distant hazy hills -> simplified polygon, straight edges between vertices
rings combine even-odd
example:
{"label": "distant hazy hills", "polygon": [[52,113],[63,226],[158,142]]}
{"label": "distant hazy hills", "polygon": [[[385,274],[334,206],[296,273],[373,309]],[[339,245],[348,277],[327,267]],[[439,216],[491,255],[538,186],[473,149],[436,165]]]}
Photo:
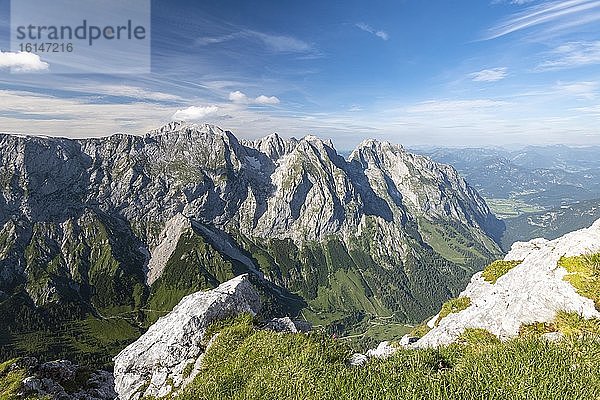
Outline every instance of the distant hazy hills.
{"label": "distant hazy hills", "polygon": [[416,151],[431,157],[436,161],[451,164],[486,198],[510,198],[545,207],[553,207],[579,200],[588,200],[600,197],[600,147],[589,147],[575,148],[558,145],[556,146],[531,146],[515,151],[496,149],[469,148],[463,149],[445,148]]}
{"label": "distant hazy hills", "polygon": [[557,237],[567,232],[588,226],[599,216],[600,192],[600,147],[571,147],[560,145],[552,146],[531,146],[518,150],[471,148],[462,149],[446,148],[421,149],[416,152],[432,157],[436,161],[451,164],[484,196],[495,213],[504,219],[507,228],[502,240],[504,248],[508,249],[511,243],[517,240],[528,240],[538,236]]}

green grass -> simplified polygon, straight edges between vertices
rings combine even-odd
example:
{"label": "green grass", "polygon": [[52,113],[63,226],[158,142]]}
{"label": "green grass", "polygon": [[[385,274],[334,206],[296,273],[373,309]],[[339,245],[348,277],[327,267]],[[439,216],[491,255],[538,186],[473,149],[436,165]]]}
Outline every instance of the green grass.
{"label": "green grass", "polygon": [[573,257],[562,257],[559,261],[558,265],[565,268],[570,273],[563,278],[567,281],[576,289],[579,294],[594,301],[596,309],[600,311],[600,253],[590,254]]}
{"label": "green grass", "polygon": [[418,325],[410,332],[410,336],[418,338],[425,336],[431,329],[427,324],[428,323],[424,323],[419,325]]}
{"label": "green grass", "polygon": [[[498,253],[496,245],[483,238],[477,238],[481,243],[474,241],[475,238],[469,238],[469,232],[460,232],[452,226],[447,224],[432,223],[424,218],[420,218],[418,222],[424,240],[428,244],[438,253],[446,259],[460,265],[466,265],[473,261],[480,261],[487,260],[487,253]],[[465,240],[468,238],[472,240]]]}
{"label": "green grass", "polygon": [[13,359],[0,364],[0,399],[4,400],[4,399],[8,400],[17,399],[18,397],[17,395],[21,387],[22,380],[26,377],[24,370],[16,370],[10,371],[9,367],[17,360]]}
{"label": "green grass", "polygon": [[459,337],[457,342],[462,344],[474,346],[495,345],[501,344],[497,336],[488,331],[484,329],[478,328],[467,328]]}
{"label": "green grass", "polygon": [[329,276],[329,285],[319,287],[317,291],[317,297],[308,303],[314,308],[323,311],[334,313],[338,310],[361,310],[368,314],[375,315],[389,315],[390,311],[385,308],[376,298],[367,296],[364,282],[358,272],[351,270],[347,270],[339,269]]}
{"label": "green grass", "polygon": [[501,199],[485,198],[486,202],[492,211],[497,217],[502,219],[518,217],[520,215],[534,212],[543,211],[543,208],[536,205],[529,204],[521,200],[515,199]]}
{"label": "green grass", "polygon": [[48,361],[54,359],[68,359],[78,364],[95,368],[111,369],[112,365],[112,359],[117,353],[139,337],[142,333],[141,329],[121,318],[99,319],[89,317],[82,320],[65,323],[62,327],[51,330],[27,332],[9,335],[4,338],[2,357],[5,359],[10,357],[27,355],[36,357],[41,360]]}
{"label": "green grass", "polygon": [[556,332],[557,328],[555,324],[551,322],[533,322],[533,323],[521,325],[519,329],[519,336],[526,337],[539,336],[546,333]]}
{"label": "green grass", "polygon": [[457,313],[464,310],[470,306],[471,302],[470,298],[466,297],[457,297],[459,298],[452,299],[443,304],[435,324],[437,326],[441,320],[452,313]]}
{"label": "green grass", "polygon": [[600,336],[600,320],[595,318],[587,319],[575,312],[559,311],[556,315],[555,319],[551,322],[537,322],[522,325],[519,330],[519,336],[524,337],[536,337],[546,333],[555,332],[559,332],[566,336],[576,337],[587,336]]}
{"label": "green grass", "polygon": [[554,323],[558,331],[566,335],[576,336],[587,335],[600,335],[600,320],[595,318],[587,319],[577,313],[561,311],[557,313]]}
{"label": "green grass", "polygon": [[285,334],[256,330],[248,320],[242,320],[222,330],[212,346],[206,352],[201,371],[191,384],[173,397],[182,400],[197,400],[287,399],[291,400],[366,399],[372,400],[395,399],[461,400],[473,399],[506,400],[533,399],[600,399],[600,342],[587,338],[571,339],[557,345],[538,338],[519,338],[502,343],[488,333],[474,330],[466,334],[465,344],[456,344],[437,349],[401,350],[387,360],[373,359],[363,367],[353,367],[346,364],[351,349],[343,342],[318,333],[304,334]]}
{"label": "green grass", "polygon": [[496,283],[497,279],[505,274],[510,270],[523,262],[521,261],[511,261],[497,260],[488,265],[482,272],[482,276],[484,280],[492,284]]}

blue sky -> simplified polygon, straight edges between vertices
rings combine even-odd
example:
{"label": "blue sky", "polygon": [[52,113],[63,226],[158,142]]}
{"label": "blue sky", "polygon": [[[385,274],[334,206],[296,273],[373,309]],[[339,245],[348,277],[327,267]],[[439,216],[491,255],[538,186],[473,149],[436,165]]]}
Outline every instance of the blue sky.
{"label": "blue sky", "polygon": [[139,75],[61,74],[30,72],[10,73],[5,62],[9,48],[9,1],[0,1],[0,75],[0,131],[77,137],[104,136],[117,131],[140,134],[175,119],[213,123],[235,132],[238,137],[254,138],[277,132],[285,136],[317,135],[333,139],[339,149],[348,149],[368,137],[410,145],[505,145],[537,143],[600,144],[600,0],[543,1],[511,0],[297,1],[152,1],[152,73]]}

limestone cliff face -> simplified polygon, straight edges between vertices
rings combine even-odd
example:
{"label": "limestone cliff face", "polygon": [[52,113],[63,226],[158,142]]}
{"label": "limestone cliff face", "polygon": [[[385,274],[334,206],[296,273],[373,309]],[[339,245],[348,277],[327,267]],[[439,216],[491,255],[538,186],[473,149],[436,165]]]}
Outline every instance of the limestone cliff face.
{"label": "limestone cliff face", "polygon": [[212,323],[245,313],[255,315],[260,311],[261,305],[259,293],[250,282],[245,274],[219,285],[215,290],[195,293],[185,297],[171,312],[154,323],[145,334],[118,354],[114,360],[115,389],[121,400],[138,399],[145,396],[164,397],[175,389],[183,386],[194,378],[199,369],[205,348],[210,338],[205,337],[206,332]]}
{"label": "limestone cliff face", "polygon": [[495,283],[488,282],[482,276],[481,272],[475,274],[470,283],[460,296],[469,298],[471,305],[457,313],[452,313],[440,320],[438,325],[416,343],[419,348],[447,344],[455,341],[466,328],[480,328],[485,329],[503,339],[517,336],[522,325],[537,322],[552,322],[558,311],[574,312],[586,318],[600,318],[600,312],[595,308],[594,301],[579,294],[576,289],[564,278],[568,272],[558,264],[561,257],[571,257],[600,252],[600,219],[589,228],[573,232],[555,240],[535,239],[529,242],[516,242],[504,260],[516,261],[520,263],[498,278]]}
{"label": "limestone cliff face", "polygon": [[214,286],[244,272],[257,274],[311,302],[342,308],[343,312],[364,311],[372,315],[398,313],[399,318],[414,320],[433,311],[438,303],[462,290],[470,274],[499,252],[493,240],[502,227],[481,198],[451,167],[408,153],[400,146],[370,140],[361,144],[346,161],[329,142],[310,136],[300,139],[284,139],[275,134],[254,142],[239,141],[232,133],[210,125],[192,125],[175,122],[140,137],[121,134],[103,138],[75,140],[7,135],[0,135],[0,296],[23,290],[37,307],[71,301],[87,311],[108,315],[117,311],[147,309],[169,311],[183,295]]}

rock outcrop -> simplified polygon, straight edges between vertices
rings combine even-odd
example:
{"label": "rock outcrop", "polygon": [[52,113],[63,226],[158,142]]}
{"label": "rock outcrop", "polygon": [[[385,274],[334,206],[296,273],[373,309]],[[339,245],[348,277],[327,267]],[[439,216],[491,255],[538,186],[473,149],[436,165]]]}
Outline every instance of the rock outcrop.
{"label": "rock outcrop", "polygon": [[244,313],[255,315],[260,311],[261,304],[259,293],[249,280],[247,275],[242,275],[223,283],[215,289],[204,292],[198,292],[184,297],[171,313],[161,318],[141,337],[118,354],[114,360],[115,388],[121,400],[138,399],[143,396],[163,397],[181,386],[184,382],[191,379],[197,372],[209,338],[205,337],[206,331],[213,322]]}
{"label": "rock outcrop", "polygon": [[20,358],[9,366],[10,370],[22,371],[26,377],[22,383],[21,393],[24,398],[46,398],[66,400],[113,400],[117,395],[114,389],[114,381],[113,376],[110,372],[102,370],[92,371],[85,367],[80,366],[66,360],[59,360],[41,363],[35,358],[31,357]]}
{"label": "rock outcrop", "polygon": [[515,243],[505,258],[506,261],[520,261],[519,264],[498,278],[494,284],[483,279],[481,272],[475,274],[467,287],[459,296],[470,298],[470,306],[459,312],[450,314],[439,320],[437,326],[433,323],[439,318],[435,317],[429,323],[433,328],[416,343],[416,347],[429,347],[447,344],[456,340],[466,328],[482,328],[503,339],[517,336],[522,325],[537,322],[552,322],[558,311],[574,312],[586,318],[600,318],[600,313],[595,307],[593,300],[580,295],[570,283],[563,279],[567,274],[566,269],[558,265],[561,257],[573,257],[600,251],[600,219],[589,228],[573,232],[555,240],[535,239],[531,241]]}

